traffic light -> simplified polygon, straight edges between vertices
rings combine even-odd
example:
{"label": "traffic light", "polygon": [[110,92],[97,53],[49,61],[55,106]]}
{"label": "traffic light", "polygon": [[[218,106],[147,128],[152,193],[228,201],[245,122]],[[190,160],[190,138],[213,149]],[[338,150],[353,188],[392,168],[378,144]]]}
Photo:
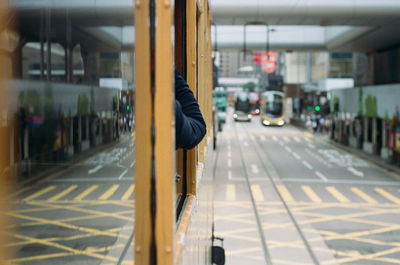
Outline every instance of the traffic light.
{"label": "traffic light", "polygon": [[315,111],[318,112],[321,110],[320,106],[318,105],[315,106]]}
{"label": "traffic light", "polygon": [[130,107],[129,103],[127,106],[127,111],[129,111]]}

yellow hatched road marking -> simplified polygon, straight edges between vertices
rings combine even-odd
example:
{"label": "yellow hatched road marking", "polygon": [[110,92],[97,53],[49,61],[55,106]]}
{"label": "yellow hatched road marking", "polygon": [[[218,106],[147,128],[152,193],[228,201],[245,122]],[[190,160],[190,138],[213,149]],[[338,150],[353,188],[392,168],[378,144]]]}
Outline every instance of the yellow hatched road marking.
{"label": "yellow hatched road marking", "polygon": [[132,194],[134,190],[135,185],[133,184],[131,185],[130,185],[129,189],[126,191],[122,197],[122,200],[128,200],[129,198]]}
{"label": "yellow hatched road marking", "polygon": [[333,186],[329,186],[325,188],[327,189],[326,190],[334,197],[339,201],[343,203],[349,203],[350,201],[340,192],[334,187]]}
{"label": "yellow hatched road marking", "polygon": [[284,201],[289,202],[294,202],[294,200],[290,193],[286,187],[285,185],[277,185],[277,188],[282,197],[283,197]]}
{"label": "yellow hatched road marking", "polygon": [[73,185],[71,186],[60,193],[48,199],[50,201],[55,201],[67,195],[71,192],[77,188],[77,185]]}
{"label": "yellow hatched road marking", "polygon": [[391,194],[385,190],[381,188],[375,188],[374,190],[381,195],[387,199],[397,204],[400,204],[400,199],[397,197]]}
{"label": "yellow hatched road marking", "polygon": [[238,137],[239,140],[243,140],[243,135],[239,134]]}
{"label": "yellow hatched road marking", "polygon": [[48,187],[43,189],[38,192],[35,193],[30,196],[29,196],[23,200],[28,200],[26,201],[32,200],[44,194],[49,192],[54,189],[55,189],[56,186],[50,186]]}
{"label": "yellow hatched road marking", "polygon": [[234,201],[236,200],[236,196],[235,185],[233,184],[228,184],[226,188],[226,200],[230,201]]}
{"label": "yellow hatched road marking", "polygon": [[301,141],[299,137],[295,136],[293,137],[295,141],[300,143]]}
{"label": "yellow hatched road marking", "polygon": [[351,190],[365,201],[369,203],[375,204],[379,203],[377,201],[368,195],[358,188],[354,187],[352,188],[351,189]]}
{"label": "yellow hatched road marking", "polygon": [[254,141],[255,139],[256,138],[252,135],[251,134],[250,139]]}
{"label": "yellow hatched road marking", "polygon": [[283,140],[288,143],[290,142],[290,140],[287,136],[283,136]]}
{"label": "yellow hatched road marking", "polygon": [[120,186],[116,184],[114,185],[110,188],[102,195],[97,199],[101,200],[106,200],[114,194],[115,192],[119,187]]}
{"label": "yellow hatched road marking", "polygon": [[310,199],[311,200],[314,202],[322,202],[321,198],[312,190],[310,186],[304,185],[303,184],[302,189]]}
{"label": "yellow hatched road marking", "polygon": [[272,136],[273,141],[278,142],[278,137],[274,136]]}
{"label": "yellow hatched road marking", "polygon": [[266,137],[262,135],[261,137],[260,135],[260,139],[263,141],[266,141]]}
{"label": "yellow hatched road marking", "polygon": [[308,143],[312,142],[310,138],[308,137],[303,137],[305,141],[310,142]]}
{"label": "yellow hatched road marking", "polygon": [[98,188],[98,185],[94,185],[88,188],[83,192],[74,198],[74,200],[82,200],[95,190]]}
{"label": "yellow hatched road marking", "polygon": [[264,201],[264,197],[260,187],[260,185],[256,184],[252,185],[251,186],[251,190],[255,201]]}

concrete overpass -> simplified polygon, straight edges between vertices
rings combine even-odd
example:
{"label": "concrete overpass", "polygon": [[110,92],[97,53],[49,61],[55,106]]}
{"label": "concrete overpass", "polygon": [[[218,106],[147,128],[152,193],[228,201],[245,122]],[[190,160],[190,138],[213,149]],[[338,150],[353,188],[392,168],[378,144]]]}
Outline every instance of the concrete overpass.
{"label": "concrete overpass", "polygon": [[[314,0],[210,0],[211,7],[213,12],[213,22],[217,27],[217,38],[213,33],[213,41],[217,40],[218,48],[223,49],[242,49],[244,40],[244,25],[259,25],[257,26],[247,26],[246,39],[246,45],[248,49],[264,49],[266,45],[267,34],[265,25],[269,25],[269,42],[272,50],[324,50],[347,51],[362,51],[367,52],[392,46],[400,43],[399,27],[400,23],[400,2],[396,0],[332,0],[328,1]],[[112,1],[104,0],[77,0],[63,1],[45,0],[39,1],[15,0],[9,3],[28,26],[33,13],[45,9],[51,9],[54,17],[63,16],[67,10],[74,26],[79,28],[79,33],[82,38],[93,37],[93,44],[98,43],[107,44],[107,49],[114,47],[120,49],[134,46],[132,9],[135,9],[133,0],[116,0]]]}

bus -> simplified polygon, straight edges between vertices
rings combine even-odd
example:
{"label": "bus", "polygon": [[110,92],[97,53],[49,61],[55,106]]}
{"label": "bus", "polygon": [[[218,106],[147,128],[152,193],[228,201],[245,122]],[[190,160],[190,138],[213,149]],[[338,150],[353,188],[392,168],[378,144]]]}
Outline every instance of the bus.
{"label": "bus", "polygon": [[235,102],[235,106],[233,117],[235,121],[246,121],[250,122],[252,117],[251,112],[251,106],[250,101],[249,94],[245,92],[241,92],[237,94]]}
{"label": "bus", "polygon": [[226,120],[227,107],[228,103],[227,93],[225,90],[216,88],[217,89],[213,91],[213,104],[216,108],[217,114],[218,123],[217,121],[218,127],[218,131],[222,131],[222,127]]}
{"label": "bus", "polygon": [[263,125],[268,126],[273,125],[278,126],[282,126],[285,124],[284,117],[284,94],[279,91],[267,91],[262,94],[261,99],[262,103],[260,113],[260,120]]}

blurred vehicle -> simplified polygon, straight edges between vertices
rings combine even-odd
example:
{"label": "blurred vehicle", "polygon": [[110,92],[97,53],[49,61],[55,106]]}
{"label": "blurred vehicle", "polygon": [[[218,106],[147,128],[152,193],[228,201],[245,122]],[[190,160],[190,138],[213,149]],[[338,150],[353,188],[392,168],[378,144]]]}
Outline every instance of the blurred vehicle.
{"label": "blurred vehicle", "polygon": [[274,125],[277,126],[283,126],[285,122],[284,119],[284,93],[277,91],[267,91],[262,93],[261,100],[262,103],[260,112],[261,118],[261,123],[266,126]]}
{"label": "blurred vehicle", "polygon": [[226,121],[227,105],[228,104],[227,93],[225,90],[216,88],[213,93],[213,104],[216,108],[218,123],[218,131],[222,131],[222,127],[223,125]]}
{"label": "blurred vehicle", "polygon": [[235,121],[251,121],[252,116],[251,111],[251,106],[250,101],[249,94],[245,92],[238,93],[235,102],[235,108],[234,112],[233,117]]}
{"label": "blurred vehicle", "polygon": [[259,115],[260,111],[260,97],[259,93],[253,92],[252,91],[249,95],[250,102],[251,108],[251,114],[254,115]]}
{"label": "blurred vehicle", "polygon": [[229,94],[228,97],[228,105],[232,107],[233,105],[234,107],[234,102],[235,102],[233,94]]}

